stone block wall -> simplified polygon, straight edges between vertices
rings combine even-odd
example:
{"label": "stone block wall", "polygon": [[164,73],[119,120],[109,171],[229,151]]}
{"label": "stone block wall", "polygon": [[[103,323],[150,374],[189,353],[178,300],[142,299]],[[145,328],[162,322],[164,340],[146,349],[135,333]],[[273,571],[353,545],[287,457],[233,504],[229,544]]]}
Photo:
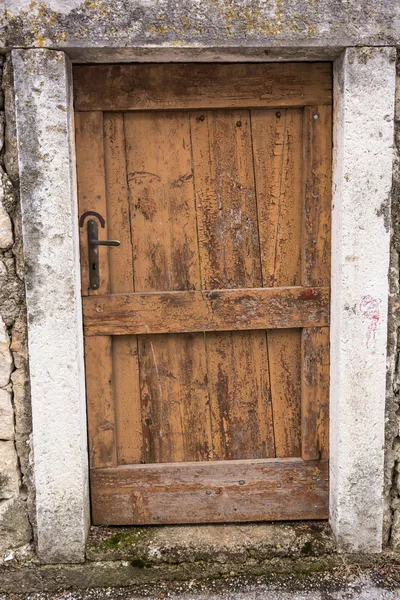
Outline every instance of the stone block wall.
{"label": "stone block wall", "polygon": [[27,335],[20,205],[18,195],[18,175],[14,121],[11,60],[0,56],[0,78],[2,85],[0,95],[0,562],[12,557],[14,549],[29,544],[32,539],[32,525],[34,521],[34,488],[32,480],[31,423],[27,353]]}

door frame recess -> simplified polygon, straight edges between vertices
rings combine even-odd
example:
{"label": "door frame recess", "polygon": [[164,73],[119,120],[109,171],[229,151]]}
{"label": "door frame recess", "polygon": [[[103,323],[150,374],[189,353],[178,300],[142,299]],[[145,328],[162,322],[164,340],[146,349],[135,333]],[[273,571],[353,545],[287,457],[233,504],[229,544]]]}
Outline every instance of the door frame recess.
{"label": "door frame recess", "polygon": [[[389,223],[394,131],[395,48],[336,49],[334,58],[333,167],[330,388],[330,522],[340,547],[343,551],[379,552],[382,548],[384,446],[384,426],[390,233]],[[12,50],[16,107],[16,121],[22,209],[24,254],[27,268],[26,285],[36,500],[38,554],[43,562],[83,562],[89,523],[88,469],[83,347],[71,68],[68,55],[60,50]],[[209,48],[206,62],[219,62],[222,50]],[[193,62],[193,52],[180,49],[179,61]],[[159,51],[156,62],[167,62],[170,58],[168,48]],[[293,49],[282,50],[281,59],[293,61]],[[252,62],[238,48],[235,61]],[[320,60],[326,60],[326,49],[320,47]],[[319,59],[314,48],[313,61]]]}

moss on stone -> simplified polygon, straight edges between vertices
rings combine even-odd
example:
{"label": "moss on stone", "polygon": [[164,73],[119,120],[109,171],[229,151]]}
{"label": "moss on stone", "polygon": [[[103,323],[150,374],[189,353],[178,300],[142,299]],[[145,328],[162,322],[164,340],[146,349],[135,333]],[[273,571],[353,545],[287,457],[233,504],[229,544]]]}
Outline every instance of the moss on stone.
{"label": "moss on stone", "polygon": [[125,549],[135,546],[139,540],[141,541],[150,534],[151,529],[147,527],[137,527],[128,531],[124,530],[118,531],[105,539],[93,541],[89,544],[93,549],[100,550],[114,550]]}

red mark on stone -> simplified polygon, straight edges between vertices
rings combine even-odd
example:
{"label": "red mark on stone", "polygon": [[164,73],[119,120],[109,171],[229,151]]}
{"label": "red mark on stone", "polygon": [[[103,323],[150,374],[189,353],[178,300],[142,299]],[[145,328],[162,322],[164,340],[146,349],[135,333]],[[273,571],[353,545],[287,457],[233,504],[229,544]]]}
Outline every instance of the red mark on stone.
{"label": "red mark on stone", "polygon": [[369,324],[367,334],[367,348],[371,339],[375,339],[376,331],[378,323],[380,319],[380,300],[367,295],[368,296],[363,296],[360,305],[360,309],[363,315],[369,320]]}

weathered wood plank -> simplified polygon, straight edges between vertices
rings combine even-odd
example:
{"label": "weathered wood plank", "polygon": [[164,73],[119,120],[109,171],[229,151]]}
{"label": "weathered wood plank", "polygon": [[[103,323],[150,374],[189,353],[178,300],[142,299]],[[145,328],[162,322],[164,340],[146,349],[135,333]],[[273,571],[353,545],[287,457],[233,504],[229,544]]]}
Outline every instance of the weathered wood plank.
{"label": "weathered wood plank", "polygon": [[302,371],[301,380],[302,384],[301,405],[302,451],[303,460],[324,459],[329,458],[329,328],[322,327],[320,328],[304,328],[302,334]]}
{"label": "weathered wood plank", "polygon": [[125,115],[128,178],[131,207],[131,222],[134,251],[134,278],[136,291],[157,291],[199,289],[200,285],[193,178],[190,147],[189,115],[184,113],[167,113],[133,113]]}
{"label": "weathered wood plank", "polygon": [[[124,120],[121,113],[106,113],[103,118],[104,124],[104,163],[107,205],[107,226],[110,239],[118,239],[121,243],[120,247],[110,249],[109,254],[110,278],[110,293],[134,292],[133,267],[133,252],[130,225],[130,210],[128,194],[125,149]],[[136,336],[115,336],[112,340],[112,365],[118,464],[140,463],[142,459],[142,443],[143,439],[139,387],[139,368]]]}
{"label": "weathered wood plank", "polygon": [[191,64],[115,65],[75,65],[73,70],[74,80],[74,101],[76,110],[116,111],[215,108],[301,106],[309,104],[328,104],[332,102],[332,68],[330,63],[315,63],[211,64]]}
{"label": "weathered wood plank", "polygon": [[[263,283],[269,287],[296,285],[301,284],[301,274],[303,203],[303,110],[299,109],[264,110],[251,111],[255,173],[257,188],[258,211],[262,259]],[[301,434],[300,407],[301,377],[300,365],[301,357],[300,345],[301,333],[297,328],[283,331],[268,331],[267,335],[270,370],[276,451],[277,456],[300,456]]]}
{"label": "weathered wood plank", "polygon": [[[211,333],[206,335],[207,356],[212,348],[212,358],[208,364],[208,378],[210,391],[212,418],[213,460],[227,460],[247,458],[267,458],[275,456],[268,360],[264,331],[242,331],[223,334]],[[227,369],[232,364],[232,370]]]}
{"label": "weathered wood plank", "polygon": [[[130,209],[128,193],[126,161],[124,123],[124,116],[119,113],[107,113],[103,115],[104,127],[104,166],[107,207],[107,230],[110,239],[116,239],[120,241],[120,247],[109,248],[110,288],[111,293],[134,292],[133,267],[133,249],[130,222]],[[100,251],[107,251],[107,248],[101,248]]]}
{"label": "weathered wood plank", "polygon": [[258,234],[257,211],[251,143],[251,136],[249,111],[245,110],[238,111],[208,111],[191,113],[191,132],[195,181],[200,259],[203,289],[217,289],[243,287],[262,287],[260,254]]}
{"label": "weathered wood plank", "polygon": [[259,460],[203,462],[154,465],[138,465],[91,471],[92,510],[94,524],[127,525],[141,524],[255,521],[297,519],[324,519],[328,517],[328,464],[322,461],[265,459]]}
{"label": "weathered wood plank", "polygon": [[303,193],[302,170],[302,141],[303,111],[299,109],[281,109],[279,110],[259,110],[251,111],[251,119],[258,213],[263,282],[264,287],[287,286],[301,285],[301,248]]}
{"label": "weathered wood plank", "polygon": [[[99,225],[99,239],[107,239],[108,233],[107,211],[104,166],[103,121],[103,115],[99,112],[90,112],[88,113],[75,113],[76,148],[77,162],[77,179],[79,214],[80,222],[83,215],[88,211],[94,211],[100,214],[105,221],[104,229]],[[81,290],[83,296],[106,293],[110,292],[109,277],[109,249],[104,247],[99,251],[100,287],[96,290],[91,290],[89,286],[89,270],[87,232],[87,217],[80,227]]]}
{"label": "weathered wood plank", "polygon": [[201,331],[223,331],[286,328],[310,326],[326,326],[329,322],[329,297],[328,288],[269,288],[224,290],[121,294],[115,294],[99,297],[87,297],[83,299],[85,334],[90,335],[110,335],[164,333],[179,333]]}
{"label": "weathered wood plank", "polygon": [[[191,131],[202,285],[207,289],[224,288],[262,287],[261,269],[249,111],[245,110],[225,111],[198,111],[191,114]],[[261,331],[254,331],[252,326],[254,310],[251,318],[246,318],[244,304],[236,314],[239,319],[225,321],[226,329],[250,329],[250,331],[222,333],[215,325],[209,330],[214,332],[205,336],[206,342],[213,445],[213,458],[225,459],[264,458],[274,455],[274,444],[265,334]],[[223,309],[224,302],[218,293],[210,293],[211,305],[206,301],[208,314],[215,323],[214,312]],[[236,308],[232,307],[226,311],[231,315]]]}
{"label": "weathered wood plank", "polygon": [[[125,114],[128,176],[131,207],[131,224],[134,243],[134,282],[136,291],[156,292],[171,290],[192,290],[200,287],[200,280],[194,192],[190,142],[189,115],[185,113],[163,113],[153,114]],[[209,458],[211,452],[210,429],[204,334],[142,336],[137,340],[140,370],[140,392],[144,441],[142,459],[146,462],[189,461]],[[146,327],[142,333],[151,333]]]}
{"label": "weathered wood plank", "polygon": [[142,413],[144,437],[143,462],[148,463],[207,460],[212,459],[212,446],[210,420],[209,397],[207,383],[204,338],[203,334],[171,334],[162,336],[148,335],[139,337],[141,380]]}
{"label": "weathered wood plank", "polygon": [[112,364],[116,430],[117,448],[117,462],[121,465],[133,463],[140,463],[143,459],[143,438],[140,395],[138,349],[137,336],[126,335],[128,336],[112,336]]}
{"label": "weathered wood plank", "polygon": [[[331,187],[332,106],[313,106],[304,108],[304,168],[305,190],[304,199],[302,281],[302,285],[329,285],[330,273]],[[329,330],[325,328],[312,328],[303,329],[302,340],[302,457],[307,458],[324,458],[328,456],[329,436]]]}
{"label": "weathered wood plank", "polygon": [[[85,359],[88,424],[90,444],[89,453],[91,467],[117,466],[116,447],[115,416],[112,363],[112,337],[100,337],[85,338]],[[75,114],[78,200],[80,218],[88,211],[96,211],[105,221],[105,228],[99,227],[99,239],[107,239],[108,228],[104,164],[103,115],[97,112],[88,112]],[[92,291],[89,287],[89,270],[87,232],[87,217],[80,229],[80,251],[82,280],[81,287],[83,297],[110,292],[110,280],[108,248],[103,248],[99,253],[99,263],[101,275],[100,288]]]}
{"label": "weathered wood plank", "polygon": [[301,457],[301,330],[284,329],[284,330],[267,332],[273,411],[276,453],[276,457]]}
{"label": "weathered wood plank", "polygon": [[111,341],[110,337],[100,336],[102,337],[85,337],[85,356],[86,384],[88,419],[88,429],[90,442],[89,455],[91,468],[116,466],[117,462],[113,378]]}
{"label": "weathered wood plank", "polygon": [[303,242],[302,277],[302,285],[329,285],[330,280],[331,226],[331,184],[332,126],[332,106],[304,107],[304,170],[305,188],[303,230],[302,238]]}

